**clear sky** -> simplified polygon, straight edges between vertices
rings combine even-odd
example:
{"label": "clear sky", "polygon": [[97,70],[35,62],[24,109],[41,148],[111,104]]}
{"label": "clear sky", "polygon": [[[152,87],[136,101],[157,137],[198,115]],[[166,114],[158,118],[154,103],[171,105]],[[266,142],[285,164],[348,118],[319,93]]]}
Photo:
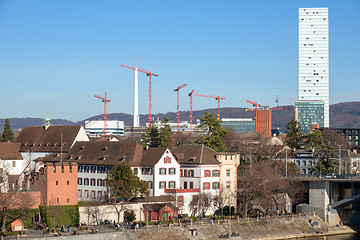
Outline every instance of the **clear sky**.
{"label": "clear sky", "polygon": [[[45,117],[48,111],[51,118],[60,118],[77,121],[103,113],[103,105],[99,99],[93,97],[94,93],[103,96],[106,91],[111,101],[108,105],[108,113],[118,112],[133,113],[133,71],[123,68],[121,64],[140,67],[160,75],[153,78],[153,113],[176,111],[176,93],[172,90],[186,82],[188,86],[180,91],[180,110],[189,110],[189,99],[187,95],[192,89],[201,94],[218,95],[227,99],[221,102],[221,107],[250,107],[246,100],[253,100],[265,105],[275,106],[277,83],[279,87],[280,105],[290,105],[297,99],[298,77],[298,7],[329,7],[330,57],[330,104],[347,101],[359,101],[360,73],[360,0],[272,0],[237,0],[215,1],[210,0],[150,1],[35,0],[0,0],[0,41],[1,117]],[[139,113],[148,113],[148,78],[139,72]],[[213,99],[194,97],[194,109],[215,108],[217,103]]]}

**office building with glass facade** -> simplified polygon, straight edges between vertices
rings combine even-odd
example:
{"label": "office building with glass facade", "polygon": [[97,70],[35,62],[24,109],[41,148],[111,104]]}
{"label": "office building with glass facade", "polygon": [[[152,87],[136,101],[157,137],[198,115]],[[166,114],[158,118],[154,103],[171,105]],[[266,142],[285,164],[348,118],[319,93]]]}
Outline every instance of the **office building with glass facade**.
{"label": "office building with glass facade", "polygon": [[247,133],[255,133],[255,120],[254,120],[250,118],[224,118],[220,119],[222,120],[221,126],[227,129],[231,129],[238,133],[244,134]]}
{"label": "office building with glass facade", "polygon": [[297,119],[301,127],[301,128],[304,133],[309,133],[311,128],[311,124],[318,124],[320,128],[324,128],[324,101],[295,101],[295,106],[297,113],[298,119]]}

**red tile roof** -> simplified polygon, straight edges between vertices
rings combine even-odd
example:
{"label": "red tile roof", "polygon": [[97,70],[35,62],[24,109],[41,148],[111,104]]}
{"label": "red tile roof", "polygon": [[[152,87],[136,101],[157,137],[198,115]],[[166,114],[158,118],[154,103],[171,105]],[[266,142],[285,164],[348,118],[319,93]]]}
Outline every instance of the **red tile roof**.
{"label": "red tile roof", "polygon": [[159,148],[148,148],[148,149],[143,151],[142,159],[140,165],[138,166],[144,166],[153,167],[160,159],[167,149],[166,147],[163,147]]}
{"label": "red tile roof", "polygon": [[202,165],[217,165],[221,163],[216,159],[217,152],[206,146],[202,144],[201,145],[197,144],[185,144],[179,146],[172,150],[172,152],[176,157],[177,158],[179,163],[181,164]]}
{"label": "red tile roof", "polygon": [[7,143],[3,142],[5,143],[0,143],[0,159],[5,160],[23,160],[23,159],[20,152],[20,144],[18,143]]}
{"label": "red tile roof", "polygon": [[114,166],[123,161],[128,164],[132,166],[139,166],[142,156],[143,147],[139,144],[135,142],[106,142],[102,141],[98,142],[93,142],[77,141],[68,153],[66,158],[74,160],[81,165],[110,165]]}
{"label": "red tile roof", "polygon": [[14,141],[20,143],[20,151],[24,151],[39,152],[61,152],[61,141],[63,144],[62,149],[63,153],[69,151],[71,146],[75,140],[81,127],[80,125],[78,126],[51,126],[46,130],[42,127],[25,127]]}

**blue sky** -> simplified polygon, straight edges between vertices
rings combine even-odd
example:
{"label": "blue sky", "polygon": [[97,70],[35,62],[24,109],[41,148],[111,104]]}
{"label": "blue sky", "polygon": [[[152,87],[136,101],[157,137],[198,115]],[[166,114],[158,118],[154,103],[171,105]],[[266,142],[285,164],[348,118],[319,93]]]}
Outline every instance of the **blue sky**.
{"label": "blue sky", "polygon": [[[253,100],[265,105],[275,106],[277,83],[279,87],[280,105],[290,105],[297,99],[298,49],[298,7],[329,7],[330,53],[330,102],[359,101],[360,11],[360,0],[350,0],[302,1],[298,0],[206,1],[149,1],[33,0],[0,0],[0,41],[1,117],[45,117],[48,111],[51,118],[60,118],[78,121],[103,112],[103,105],[99,99],[93,97],[94,93],[103,96],[106,91],[111,101],[108,105],[108,113],[117,112],[133,113],[133,71],[123,68],[121,64],[138,67],[159,74],[153,81],[153,113],[176,111],[176,93],[172,90],[186,82],[188,86],[180,91],[181,110],[189,110],[189,100],[187,95],[192,89],[201,94],[218,95],[227,99],[221,102],[221,107],[249,107],[245,100]],[[139,74],[139,113],[148,113],[148,79],[145,74]],[[216,108],[216,100],[194,97],[194,109]]]}

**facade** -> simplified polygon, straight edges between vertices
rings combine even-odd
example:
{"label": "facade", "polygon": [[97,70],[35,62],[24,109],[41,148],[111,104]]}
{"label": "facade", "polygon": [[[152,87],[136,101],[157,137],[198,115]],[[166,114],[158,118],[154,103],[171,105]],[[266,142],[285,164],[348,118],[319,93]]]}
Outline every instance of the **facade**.
{"label": "facade", "polygon": [[[87,120],[86,122],[85,120],[85,130],[87,134],[91,137],[98,137],[104,135],[104,121],[98,120],[90,120],[92,121]],[[107,135],[123,136],[125,131],[124,122],[125,121],[111,120],[107,120]]]}
{"label": "facade", "polygon": [[255,110],[255,116],[256,128],[256,132],[264,136],[266,136],[270,137],[271,135],[272,115],[272,110],[267,106],[259,106],[259,108]]}
{"label": "facade", "polygon": [[329,47],[328,18],[328,8],[299,8],[299,62],[298,85],[299,83],[298,92],[298,101],[324,101],[324,127],[329,127],[329,56],[328,51]]}
{"label": "facade", "polygon": [[300,174],[305,175],[306,175],[310,174],[309,167],[310,167],[314,166],[319,155],[319,152],[315,151],[298,149],[295,151],[291,151],[289,155],[290,155],[290,157],[289,161],[295,163],[298,168],[299,168]]}
{"label": "facade", "polygon": [[[179,146],[172,151],[181,165],[180,174],[180,189],[175,191],[167,192],[169,194],[173,195],[177,200],[180,215],[181,214],[195,214],[194,209],[191,209],[190,204],[191,200],[198,199],[201,194],[201,196],[218,197],[220,194],[220,163],[217,159],[217,152],[202,144],[201,145],[195,144],[187,144]],[[207,214],[213,214],[214,207],[209,207]]]}
{"label": "facade", "polygon": [[106,185],[106,181],[109,173],[115,165],[124,162],[130,165],[140,162],[143,150],[142,146],[135,142],[123,142],[115,141],[111,142],[107,141],[89,142],[83,141],[85,142],[78,141],[64,157],[65,161],[75,161],[78,165],[78,177],[77,182],[78,186],[77,191],[78,201],[103,201],[107,199],[108,189]]}
{"label": "facade", "polygon": [[253,119],[249,118],[222,118],[221,121],[221,126],[227,129],[231,129],[238,133],[243,134],[251,133],[255,133],[255,122]]}
{"label": "facade", "polygon": [[76,163],[72,162],[46,162],[42,168],[31,177],[30,182],[30,191],[40,191],[40,204],[48,206],[71,205],[75,205],[78,203],[77,194],[77,175],[78,167]]}
{"label": "facade", "polygon": [[216,156],[220,163],[220,189],[221,205],[223,206],[227,205],[234,206],[236,210],[237,208],[237,170],[240,163],[240,154],[236,153],[221,153]]}
{"label": "facade", "polygon": [[142,180],[148,182],[148,187],[150,191],[150,196],[158,196],[165,195],[166,189],[175,189],[180,187],[180,165],[175,158],[168,148],[149,148],[144,150],[140,164],[132,164],[132,168],[135,174]]}
{"label": "facade", "polygon": [[[187,121],[180,121],[179,124],[179,131],[188,132],[190,131],[190,123]],[[175,122],[167,122],[169,123],[164,123],[170,126],[173,132],[176,132],[177,130],[177,123]],[[200,121],[198,118],[195,125],[193,122],[192,131],[198,131],[198,128],[197,128],[200,123]],[[152,124],[154,124],[158,127],[156,128],[160,128],[165,124],[161,122],[163,121],[158,120],[157,121]],[[147,122],[146,124],[147,128],[149,124]]]}
{"label": "facade", "polygon": [[344,135],[348,142],[350,147],[353,149],[356,149],[354,150],[359,151],[360,147],[360,128],[333,128],[334,130],[340,134]]}
{"label": "facade", "polygon": [[296,101],[295,104],[295,108],[297,112],[298,119],[297,119],[300,125],[303,132],[306,133],[310,133],[311,129],[311,126],[317,124],[320,128],[324,127],[325,122],[324,115],[324,108],[325,106],[323,101]]}

